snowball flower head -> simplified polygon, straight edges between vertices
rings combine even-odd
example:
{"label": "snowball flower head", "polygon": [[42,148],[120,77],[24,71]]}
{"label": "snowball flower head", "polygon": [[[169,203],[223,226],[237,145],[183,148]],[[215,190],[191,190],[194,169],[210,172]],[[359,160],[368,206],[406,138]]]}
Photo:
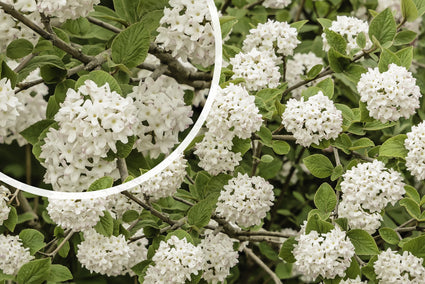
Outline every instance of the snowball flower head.
{"label": "snowball flower head", "polygon": [[76,231],[88,230],[97,224],[101,216],[104,216],[104,212],[109,206],[109,202],[107,198],[92,198],[94,199],[71,200],[49,199],[49,204],[46,209],[51,219],[57,224],[64,229],[72,229]]}
{"label": "snowball flower head", "polygon": [[146,260],[147,256],[147,251],[146,246],[148,242],[145,238],[144,243],[139,246],[129,246],[123,235],[107,237],[98,233],[93,228],[91,230],[84,232],[84,240],[78,246],[77,258],[81,264],[91,272],[95,272],[109,276],[114,276],[123,275],[130,270],[131,267],[140,262]]}
{"label": "snowball flower head", "polygon": [[291,27],[287,22],[280,22],[269,19],[266,23],[262,24],[261,23],[255,28],[250,30],[249,33],[243,43],[243,47],[242,48],[244,52],[248,52],[255,48],[259,51],[264,52],[275,52],[284,56],[292,55],[294,50],[300,42],[297,38],[298,33],[296,28]]}
{"label": "snowball flower head", "polygon": [[419,180],[425,180],[425,122],[422,122],[416,126],[413,126],[411,130],[407,135],[407,139],[404,141],[404,145],[408,152],[406,159],[406,166],[410,173],[414,176]]}
{"label": "snowball flower head", "polygon": [[235,222],[238,226],[249,227],[255,225],[259,225],[266,214],[269,211],[274,199],[273,186],[261,177],[256,176],[250,177],[246,174],[238,173],[237,177],[230,179],[228,183],[221,192],[217,204],[216,213],[220,216],[224,217],[228,222]]}
{"label": "snowball flower head", "polygon": [[34,256],[30,255],[29,248],[25,248],[22,244],[22,242],[18,236],[7,235],[0,235],[0,268],[2,272],[8,275],[16,275],[21,267],[25,264],[29,262],[34,259]]}
{"label": "snowball flower head", "polygon": [[[360,49],[356,42],[357,37],[360,33],[364,33],[366,40],[366,44],[365,49],[371,48],[372,44],[368,36],[369,26],[367,22],[354,17],[344,16],[337,16],[337,20],[332,22],[331,27],[329,27],[329,30],[333,31],[339,34],[344,37],[347,41],[347,47],[346,51],[349,55],[354,49]],[[330,46],[327,41],[327,38],[325,33],[322,34],[323,44],[323,49],[329,52]]]}
{"label": "snowball flower head", "polygon": [[164,15],[160,21],[161,26],[157,29],[158,35],[155,41],[167,50],[171,51],[173,56],[180,58],[185,62],[188,58],[193,64],[199,64],[205,67],[213,65],[215,57],[215,40],[207,1],[196,1],[174,0],[169,2],[170,8],[164,8]]}
{"label": "snowball flower head", "polygon": [[367,108],[371,117],[381,121],[383,123],[390,121],[397,121],[400,117],[408,118],[415,113],[420,104],[419,100],[421,96],[420,89],[416,84],[416,80],[408,70],[404,67],[398,66],[395,64],[390,64],[387,72],[380,73],[378,68],[373,69],[369,68],[368,72],[362,74],[360,80],[357,85],[357,89],[361,97],[361,101],[367,103]]}
{"label": "snowball flower head", "polygon": [[206,121],[206,125],[211,133],[212,132],[219,137],[225,137],[230,135],[233,139],[234,136],[244,139],[251,137],[251,134],[259,130],[262,124],[262,118],[256,105],[255,104],[255,97],[250,95],[245,88],[239,85],[235,85],[231,83],[231,84],[223,89],[220,88]]}
{"label": "snowball flower head", "polygon": [[7,203],[9,201],[9,197],[10,193],[9,189],[4,186],[0,185],[0,225],[2,225],[4,221],[8,219],[9,213],[11,209],[10,208]]}
{"label": "snowball flower head", "polygon": [[37,6],[39,12],[45,14],[49,16],[56,17],[62,22],[63,22],[69,19],[77,19],[81,17],[85,17],[93,10],[93,6],[99,4],[101,0],[39,0]]}
{"label": "snowball flower head", "polygon": [[266,88],[274,88],[278,86],[280,78],[281,77],[277,63],[277,57],[273,53],[267,52],[263,52],[255,48],[246,53],[238,53],[235,57],[230,59],[230,63],[232,64],[234,74],[232,78],[241,78],[245,79],[245,86],[250,91],[257,91]]}
{"label": "snowball flower head", "polygon": [[236,153],[232,151],[233,143],[231,137],[219,138],[212,132],[207,132],[204,137],[202,141],[196,144],[194,154],[198,156],[200,160],[198,165],[212,175],[217,175],[220,173],[225,173],[232,172],[236,166],[238,166],[240,161],[242,160],[241,153]]}
{"label": "snowball flower head", "polygon": [[296,244],[293,250],[293,254],[296,260],[294,264],[294,270],[309,279],[313,280],[320,276],[329,279],[334,279],[336,276],[345,277],[345,270],[351,265],[351,259],[355,254],[353,245],[346,235],[345,231],[342,231],[338,226],[329,232],[324,234],[320,234],[316,231],[312,231],[307,234],[304,233],[297,237],[298,244]]}
{"label": "snowball flower head", "polygon": [[425,269],[423,266],[423,259],[416,257],[409,252],[405,250],[402,255],[401,255],[389,248],[387,250],[380,253],[378,257],[373,266],[378,280],[379,278],[379,283],[386,284],[400,283],[413,284],[419,284],[425,282]]}
{"label": "snowball flower head", "polygon": [[320,91],[316,95],[312,96],[305,102],[303,96],[301,100],[291,99],[287,102],[286,108],[282,116],[282,124],[288,132],[291,132],[296,139],[296,143],[306,147],[310,146],[312,144],[319,144],[321,140],[337,138],[342,131],[342,124],[343,120],[341,111],[337,110],[332,100],[331,100]]}
{"label": "snowball flower head", "polygon": [[262,4],[263,6],[267,8],[278,9],[282,9],[290,5],[292,1],[293,0],[265,0]]}
{"label": "snowball flower head", "polygon": [[211,230],[206,231],[206,236],[201,242],[199,246],[201,247],[203,254],[205,258],[203,265],[203,279],[210,283],[215,284],[219,282],[222,282],[229,276],[231,268],[238,263],[238,252],[234,251],[233,247],[234,241],[225,234],[222,233],[214,234]]}
{"label": "snowball flower head", "polygon": [[6,78],[0,79],[0,143],[4,143],[7,137],[10,133],[10,129],[15,127],[17,120],[19,116],[19,111],[23,111],[23,106],[15,94],[15,93],[11,86],[11,82]]}
{"label": "snowball flower head", "polygon": [[180,239],[176,236],[171,236],[166,242],[162,240],[152,259],[155,265],[150,265],[147,269],[144,279],[144,283],[148,284],[165,283],[176,284],[181,283],[185,283],[186,280],[191,280],[191,274],[198,275],[200,269],[202,269],[204,260],[202,249],[188,242],[186,238]]}
{"label": "snowball flower head", "polygon": [[369,212],[362,208],[361,204],[351,202],[344,199],[339,203],[338,210],[338,216],[341,218],[347,218],[350,228],[355,229],[360,229],[364,230],[370,234],[375,233],[377,229],[381,226],[381,222],[383,218],[379,212]]}

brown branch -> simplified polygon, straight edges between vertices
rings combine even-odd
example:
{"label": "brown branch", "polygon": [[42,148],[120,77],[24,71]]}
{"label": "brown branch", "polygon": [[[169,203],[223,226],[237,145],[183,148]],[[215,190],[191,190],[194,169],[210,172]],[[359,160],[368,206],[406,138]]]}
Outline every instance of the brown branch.
{"label": "brown branch", "polygon": [[245,248],[244,251],[248,257],[249,256],[252,259],[271,277],[276,284],[282,284],[282,283],[279,278],[258,256],[256,256],[252,250],[248,248]]}
{"label": "brown branch", "polygon": [[300,20],[301,14],[303,10],[305,4],[305,0],[301,0],[301,2],[299,8],[298,8],[296,16],[294,21],[296,22]]}
{"label": "brown branch", "polygon": [[122,31],[121,29],[114,26],[110,24],[97,19],[93,17],[87,17],[87,20],[92,23],[106,29],[116,33],[120,33]]}

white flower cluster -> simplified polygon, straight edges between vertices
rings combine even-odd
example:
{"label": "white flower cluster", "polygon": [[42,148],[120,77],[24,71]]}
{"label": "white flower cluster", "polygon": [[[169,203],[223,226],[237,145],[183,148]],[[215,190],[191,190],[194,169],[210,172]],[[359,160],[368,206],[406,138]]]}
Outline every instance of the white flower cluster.
{"label": "white flower cluster", "polygon": [[390,64],[387,72],[380,73],[378,68],[373,69],[369,68],[368,72],[362,74],[360,80],[357,85],[357,89],[361,97],[361,102],[366,102],[369,113],[371,117],[381,121],[383,123],[390,121],[396,121],[401,117],[408,118],[415,113],[420,104],[419,100],[421,96],[420,89],[416,84],[416,80],[408,70],[404,67],[398,66],[395,64]]}
{"label": "white flower cluster", "polygon": [[139,244],[135,243],[128,244],[123,235],[107,237],[98,233],[93,229],[88,231],[84,232],[84,240],[78,246],[77,258],[80,263],[91,272],[95,272],[109,276],[114,276],[123,275],[129,272],[130,268],[138,263],[147,259],[147,247],[148,239],[142,239]]}
{"label": "white flower cluster", "polygon": [[231,140],[235,136],[243,139],[250,138],[252,133],[258,131],[262,124],[262,118],[256,105],[255,104],[255,97],[250,95],[245,88],[239,85],[235,85],[231,83],[231,84],[223,89],[219,88],[217,95],[206,121],[206,125],[210,131],[221,138],[231,136]]}
{"label": "white flower cluster", "polygon": [[16,120],[18,119],[19,115],[19,111],[22,111],[23,109],[22,103],[20,102],[11,86],[10,81],[6,79],[8,78],[4,78],[0,80],[0,142],[4,143],[6,139],[9,134],[9,129],[14,128],[16,124]]}
{"label": "white flower cluster", "polygon": [[69,200],[49,199],[49,203],[46,209],[51,219],[58,225],[64,229],[71,229],[75,231],[80,231],[89,229],[96,225],[100,219],[101,216],[104,216],[104,210],[109,209],[109,199],[105,198],[95,198],[93,199]]}
{"label": "white flower cluster", "polygon": [[419,180],[425,180],[425,122],[422,122],[416,126],[413,126],[411,130],[407,135],[407,139],[404,141],[404,145],[408,152],[406,159],[406,166],[410,173],[414,176]]}
{"label": "white flower cluster", "polygon": [[393,284],[397,283],[410,284],[416,284],[425,283],[425,269],[423,266],[423,259],[416,257],[409,252],[405,250],[402,255],[401,255],[389,248],[387,250],[382,252],[378,255],[378,259],[374,262],[374,269],[380,284]]}
{"label": "white flower cluster", "polygon": [[405,192],[404,185],[401,174],[393,169],[387,169],[382,161],[375,160],[372,162],[359,164],[346,172],[343,176],[343,182],[341,182],[342,200],[339,205],[338,213],[340,217],[348,219],[348,223],[351,228],[355,228],[362,229],[370,233],[374,233],[379,226],[382,219],[380,213],[390,202],[393,206],[399,200],[400,200]]}
{"label": "white flower cluster", "polygon": [[[43,83],[21,91],[15,95],[21,104],[21,107],[17,107],[18,115],[16,118],[14,125],[7,129],[8,135],[2,139],[0,136],[0,141],[4,140],[5,143],[9,144],[16,140],[20,146],[22,146],[28,143],[20,134],[20,132],[37,122],[46,118],[46,113],[47,103],[43,96],[48,94],[48,87]],[[40,69],[38,68],[31,72],[23,82],[23,83],[40,79]]]}
{"label": "white flower cluster", "polygon": [[319,275],[327,279],[334,279],[336,276],[345,277],[345,270],[351,265],[351,259],[355,254],[353,245],[344,231],[343,231],[337,226],[327,234],[320,234],[316,231],[312,231],[308,234],[304,233],[297,237],[298,244],[296,244],[293,250],[293,254],[296,260],[293,267],[296,272],[299,273],[312,280],[316,279]]}
{"label": "white flower cluster", "polygon": [[133,125],[134,131],[139,137],[135,144],[138,150],[144,154],[149,154],[151,158],[156,158],[162,153],[166,154],[179,142],[178,138],[178,134],[187,128],[192,122],[192,108],[184,104],[184,89],[174,80],[166,76],[161,76],[155,81],[150,77],[147,78],[137,86],[133,88],[133,92],[128,94],[127,98],[132,98],[134,101],[133,105],[137,108],[137,123]]}
{"label": "white flower cluster", "polygon": [[343,120],[341,111],[336,108],[332,100],[331,100],[320,91],[316,95],[309,97],[306,102],[302,96],[301,100],[291,99],[287,102],[285,111],[282,115],[282,124],[288,132],[291,132],[296,139],[296,143],[306,147],[310,146],[312,144],[319,144],[321,139],[330,139],[337,138],[342,131],[342,124]]}
{"label": "white flower cluster", "polygon": [[39,0],[37,6],[38,11],[48,16],[55,17],[59,19],[59,21],[63,22],[69,19],[76,19],[81,17],[85,17],[93,10],[93,6],[99,4],[100,0],[46,0]]}
{"label": "white flower cluster", "polygon": [[282,9],[290,5],[292,1],[293,0],[265,0],[262,4],[263,6],[267,8],[278,9]]}
{"label": "white flower cluster", "polygon": [[158,33],[155,42],[167,50],[171,51],[173,56],[180,58],[184,61],[190,60],[192,63],[201,65],[205,67],[212,65],[215,59],[215,39],[208,6],[207,1],[170,0],[169,4],[171,8],[164,8],[164,15],[160,21],[161,26],[157,29]]}
{"label": "white flower cluster", "polygon": [[245,86],[250,91],[257,91],[266,88],[273,88],[278,87],[281,76],[279,71],[279,67],[276,63],[276,56],[271,53],[261,51],[254,48],[246,53],[241,52],[235,55],[235,57],[230,59],[230,63],[233,67],[234,74],[231,78],[241,78],[245,79]]}
{"label": "white flower cluster", "polygon": [[204,259],[202,250],[187,241],[186,238],[180,239],[176,236],[171,236],[166,242],[162,240],[152,260],[155,264],[148,267],[144,281],[145,284],[169,283],[172,284],[185,283],[186,280],[191,280],[191,274],[197,275],[203,266]]}
{"label": "white flower cluster", "polygon": [[[344,37],[347,41],[347,46],[346,53],[350,54],[353,50],[361,48],[357,44],[356,40],[358,35],[363,32],[365,36],[366,40],[366,44],[365,49],[371,49],[372,43],[368,36],[369,26],[367,22],[354,17],[344,16],[337,16],[337,20],[332,22],[331,27],[329,27],[329,30],[333,31],[339,34]],[[323,48],[326,52],[330,49],[330,45],[328,44],[326,34],[324,33],[322,34],[323,44]]]}
{"label": "white flower cluster", "polygon": [[354,279],[348,278],[346,280],[342,280],[338,283],[341,284],[366,284],[369,282],[363,281],[362,282],[360,276],[358,276]]}
{"label": "white flower cluster", "polygon": [[0,225],[2,225],[5,220],[7,220],[11,209],[10,208],[7,203],[9,201],[9,197],[10,193],[9,189],[1,185],[0,186]]}
{"label": "white flower cluster", "polygon": [[87,190],[91,183],[97,179],[108,175],[117,178],[117,169],[115,163],[104,160],[109,150],[116,152],[116,143],[119,141],[125,144],[128,143],[128,137],[135,134],[133,125],[136,121],[136,109],[130,97],[124,98],[114,91],[110,90],[109,83],[99,88],[94,81],[87,80],[78,90],[68,89],[65,100],[60,109],[54,118],[59,127],[51,127],[44,140],[45,144],[41,146],[40,158],[44,159],[42,165],[46,168],[45,181],[52,184],[54,190],[63,191],[82,191]]}
{"label": "white flower cluster", "polygon": [[23,265],[29,262],[35,258],[30,255],[29,248],[25,248],[22,244],[22,242],[18,236],[7,235],[0,235],[0,268],[4,274],[11,275],[16,275],[21,267]]}
{"label": "white flower cluster", "polygon": [[[319,64],[323,64],[323,60],[312,52],[307,53],[298,53],[294,55],[292,59],[289,59],[286,64],[286,80],[290,86],[294,85],[299,82],[303,80],[301,76],[306,75],[309,70],[313,67]],[[316,81],[313,81],[302,86],[296,89],[291,92],[293,98],[299,99],[301,97],[302,91],[313,85]]]}
{"label": "white flower cluster", "polygon": [[242,51],[248,52],[256,48],[258,51],[263,52],[271,53],[275,54],[275,52],[284,56],[292,55],[294,50],[300,42],[297,38],[298,33],[296,28],[291,27],[287,22],[280,22],[269,19],[266,23],[262,24],[261,23],[255,28],[250,30],[243,43]]}
{"label": "white flower cluster", "polygon": [[218,138],[215,134],[211,132],[207,132],[204,137],[202,141],[196,144],[196,149],[193,153],[198,156],[200,160],[198,165],[212,175],[217,175],[220,173],[224,173],[228,172],[233,171],[236,166],[238,166],[240,161],[242,160],[241,153],[236,153],[231,150],[233,146],[232,140],[225,140]]}
{"label": "white flower cluster", "polygon": [[238,252],[234,251],[233,247],[234,241],[225,234],[221,233],[215,234],[212,231],[208,230],[206,232],[206,237],[201,241],[200,245],[205,259],[203,263],[203,268],[204,272],[202,277],[209,283],[215,284],[224,282],[224,281],[230,273],[230,269],[238,263]]}
{"label": "white flower cluster", "polygon": [[221,192],[217,204],[216,213],[220,216],[224,217],[228,222],[235,222],[238,226],[249,227],[255,225],[259,225],[273,203],[274,197],[273,186],[261,177],[257,176],[250,177],[246,174],[238,173],[237,177],[230,179],[228,183]]}
{"label": "white flower cluster", "polygon": [[[376,9],[377,12],[382,12],[384,9],[389,8],[394,12],[395,10],[395,17],[398,22],[401,22],[403,19],[402,9],[401,5],[401,1],[397,0],[378,0],[378,5]],[[412,22],[406,22],[404,25],[405,28],[413,31],[419,34],[422,23],[422,17],[418,17],[417,19]]]}
{"label": "white flower cluster", "polygon": [[[14,18],[0,9],[0,53],[4,53],[6,51],[6,47],[14,40],[21,38],[28,40],[35,45],[37,43],[39,36],[29,28],[20,22],[15,20]],[[41,19],[39,14],[36,10],[36,0],[6,0],[2,2],[13,5],[15,9],[26,14],[26,18],[27,17],[37,24],[41,25]]]}

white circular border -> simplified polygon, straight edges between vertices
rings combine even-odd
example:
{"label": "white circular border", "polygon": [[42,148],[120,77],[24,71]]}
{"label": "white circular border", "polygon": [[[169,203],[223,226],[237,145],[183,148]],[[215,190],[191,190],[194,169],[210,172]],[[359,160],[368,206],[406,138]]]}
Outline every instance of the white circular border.
{"label": "white circular border", "polygon": [[203,125],[211,108],[212,104],[215,99],[219,81],[222,65],[222,40],[221,31],[218,14],[213,0],[206,0],[208,5],[211,16],[215,40],[215,64],[212,82],[208,97],[204,107],[200,115],[192,129],[187,136],[177,148],[164,160],[162,162],[146,173],[128,182],[106,189],[90,192],[66,192],[52,191],[25,184],[10,177],[0,172],[0,181],[1,181],[17,189],[37,195],[55,199],[86,199],[104,197],[114,194],[117,194],[123,191],[131,189],[139,185],[158,174],[180,156],[193,140]]}

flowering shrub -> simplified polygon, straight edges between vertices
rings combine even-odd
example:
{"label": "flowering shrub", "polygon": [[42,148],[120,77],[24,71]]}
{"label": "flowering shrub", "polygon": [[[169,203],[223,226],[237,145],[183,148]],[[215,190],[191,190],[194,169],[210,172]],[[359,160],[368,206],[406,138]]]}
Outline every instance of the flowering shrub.
{"label": "flowering shrub", "polygon": [[425,7],[423,0],[331,0],[211,0],[219,11],[223,49],[223,64],[214,102],[208,115],[201,113],[211,87],[215,60],[214,22],[206,0],[60,0],[0,0],[0,171],[28,184],[58,192],[91,192],[130,182],[156,166],[176,149],[200,116],[206,120],[195,139],[168,167],[145,182],[127,191],[100,198],[66,200],[36,196],[0,183],[0,281],[8,283],[372,283],[425,283],[425,210],[425,130],[424,119],[425,37],[422,23]]}

